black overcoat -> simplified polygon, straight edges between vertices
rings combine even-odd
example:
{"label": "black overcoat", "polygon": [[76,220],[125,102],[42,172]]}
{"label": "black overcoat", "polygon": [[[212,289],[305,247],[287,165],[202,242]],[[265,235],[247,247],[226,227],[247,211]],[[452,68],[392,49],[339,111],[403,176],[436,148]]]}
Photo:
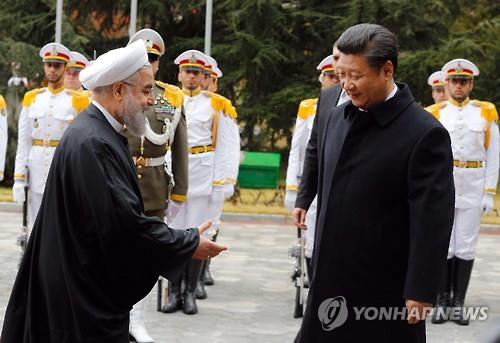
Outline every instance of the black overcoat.
{"label": "black overcoat", "polygon": [[[404,320],[363,320],[373,316],[374,312],[370,312],[368,317],[360,316],[357,321],[354,307],[391,307],[404,308],[406,298],[431,303],[435,300],[439,280],[445,264],[454,215],[454,195],[452,154],[449,135],[440,123],[415,102],[407,85],[398,83],[398,90],[394,97],[364,112],[357,109],[349,102],[333,109],[324,131],[322,148],[320,152],[318,190],[318,219],[313,260],[314,272],[304,319],[296,342],[425,342],[425,322],[411,325]],[[322,301],[343,296],[348,314],[345,323],[333,329],[329,325],[335,318],[341,303],[337,300],[326,317],[319,312]]]}
{"label": "black overcoat", "polygon": [[142,200],[133,163],[124,137],[117,133],[98,109],[92,104],[67,129],[54,156],[40,210],[27,246],[6,311],[1,343],[128,343],[129,312],[134,304],[148,294],[160,274],[170,278],[182,271],[198,244],[198,230],[171,230],[160,219],[144,216]]}

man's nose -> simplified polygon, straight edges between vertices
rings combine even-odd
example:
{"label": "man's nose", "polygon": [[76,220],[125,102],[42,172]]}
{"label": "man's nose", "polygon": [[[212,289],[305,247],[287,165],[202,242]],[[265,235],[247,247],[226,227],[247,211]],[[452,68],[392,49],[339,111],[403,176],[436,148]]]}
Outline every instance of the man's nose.
{"label": "man's nose", "polygon": [[153,106],[154,104],[154,98],[151,94],[150,96],[149,94],[147,102],[148,106]]}

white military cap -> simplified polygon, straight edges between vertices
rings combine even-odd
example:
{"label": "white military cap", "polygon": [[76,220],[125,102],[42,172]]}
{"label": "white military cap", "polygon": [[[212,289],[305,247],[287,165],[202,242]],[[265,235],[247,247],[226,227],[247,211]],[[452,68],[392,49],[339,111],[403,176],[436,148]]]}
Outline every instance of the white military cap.
{"label": "white military cap", "polygon": [[71,56],[70,60],[67,66],[70,68],[84,69],[85,68],[89,65],[89,61],[84,55],[80,53],[75,51],[70,51]]}
{"label": "white military cap", "polygon": [[224,75],[223,74],[221,70],[218,66],[215,66],[212,71],[212,76],[217,77],[215,78],[220,78]]}
{"label": "white military cap", "polygon": [[199,70],[203,71],[208,63],[205,53],[204,55],[201,51],[195,50],[189,50],[180,54],[174,61],[175,64],[179,65],[179,67],[189,70]]}
{"label": "white military cap", "polygon": [[140,30],[133,35],[130,39],[128,45],[138,40],[138,39],[142,39],[146,44],[147,52],[161,56],[165,53],[165,45],[163,40],[160,34],[154,30],[147,28]]}
{"label": "white military cap", "polygon": [[446,77],[444,72],[442,71],[436,71],[429,76],[427,81],[428,85],[434,88],[435,87],[441,87],[445,86],[446,82],[445,81]]}
{"label": "white military cap", "polygon": [[479,70],[475,64],[468,60],[459,58],[460,59],[454,59],[448,62],[443,66],[442,70],[445,74],[447,78],[472,78],[475,76],[479,75]]}
{"label": "white military cap", "polygon": [[86,89],[91,90],[100,87],[109,85],[124,80],[136,72],[148,63],[148,59],[146,47],[143,40],[138,40],[125,47],[111,50],[100,56],[91,64],[80,73],[79,78],[82,84]]}
{"label": "white military cap", "polygon": [[218,66],[217,62],[216,61],[213,57],[210,56],[205,54],[206,61],[205,68],[204,66],[205,71],[208,75],[212,75],[214,72],[214,68]]}
{"label": "white military cap", "polygon": [[67,63],[70,59],[71,55],[70,50],[63,45],[59,43],[52,42],[47,44],[40,49],[39,56],[43,58],[43,62],[50,62]]}
{"label": "white military cap", "polygon": [[332,73],[334,72],[333,59],[333,55],[330,55],[326,57],[318,64],[317,69],[317,70],[322,72],[323,73]]}
{"label": "white military cap", "polygon": [[216,60],[212,57],[208,55],[205,55],[207,60],[207,66],[206,64],[205,69],[210,75],[210,76],[218,78],[222,77],[223,74],[221,70],[218,66],[218,64]]}

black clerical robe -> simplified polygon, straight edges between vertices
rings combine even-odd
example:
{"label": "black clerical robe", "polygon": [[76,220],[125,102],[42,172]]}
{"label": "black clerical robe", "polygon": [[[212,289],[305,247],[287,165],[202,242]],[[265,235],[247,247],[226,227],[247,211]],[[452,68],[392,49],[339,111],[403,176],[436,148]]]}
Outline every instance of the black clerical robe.
{"label": "black clerical robe", "polygon": [[[436,295],[440,278],[445,266],[454,213],[453,161],[449,135],[439,122],[416,104],[406,84],[398,84],[399,89],[394,97],[364,112],[358,110],[349,102],[335,108],[326,123],[319,163],[318,218],[313,259],[314,277],[310,287],[306,310],[301,329],[296,341],[301,343],[342,342],[425,342],[425,322],[410,325],[400,313],[405,307],[405,298],[432,303]],[[364,315],[360,314],[363,308],[372,308]]]}
{"label": "black clerical robe", "polygon": [[67,129],[55,153],[40,210],[18,273],[6,312],[1,343],[128,343],[129,312],[134,304],[148,294],[160,274],[170,279],[182,271],[199,243],[198,229],[172,230],[157,218],[145,216],[133,162],[128,150],[126,138],[117,133],[98,109],[92,104]]}

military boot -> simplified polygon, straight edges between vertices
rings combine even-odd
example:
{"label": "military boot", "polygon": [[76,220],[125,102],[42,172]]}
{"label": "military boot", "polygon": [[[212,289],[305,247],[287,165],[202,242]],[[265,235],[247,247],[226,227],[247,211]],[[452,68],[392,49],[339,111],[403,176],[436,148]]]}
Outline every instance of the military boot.
{"label": "military boot", "polygon": [[[460,325],[469,325],[469,319],[467,315],[465,310],[464,303],[469,282],[472,270],[474,260],[464,260],[459,258],[455,258],[454,288],[453,305],[455,310],[454,313],[456,315],[458,311],[459,315],[454,317],[453,320],[456,323]],[[457,310],[458,307],[460,311]]]}
{"label": "military boot", "polygon": [[195,292],[196,299],[206,299],[207,297],[207,293],[204,286],[205,286],[204,281],[204,275],[208,262],[207,260],[203,261],[202,262],[202,266],[199,280],[198,280]]}
{"label": "military boot", "polygon": [[198,311],[196,303],[196,299],[195,294],[196,286],[199,280],[202,262],[198,260],[192,259],[189,263],[188,268],[186,272],[185,284],[185,288],[183,296],[183,312],[186,314],[196,314]]}
{"label": "military boot", "polygon": [[169,292],[168,297],[167,304],[162,307],[161,311],[165,313],[173,313],[182,308],[181,289],[181,279],[173,281],[169,281]]}

